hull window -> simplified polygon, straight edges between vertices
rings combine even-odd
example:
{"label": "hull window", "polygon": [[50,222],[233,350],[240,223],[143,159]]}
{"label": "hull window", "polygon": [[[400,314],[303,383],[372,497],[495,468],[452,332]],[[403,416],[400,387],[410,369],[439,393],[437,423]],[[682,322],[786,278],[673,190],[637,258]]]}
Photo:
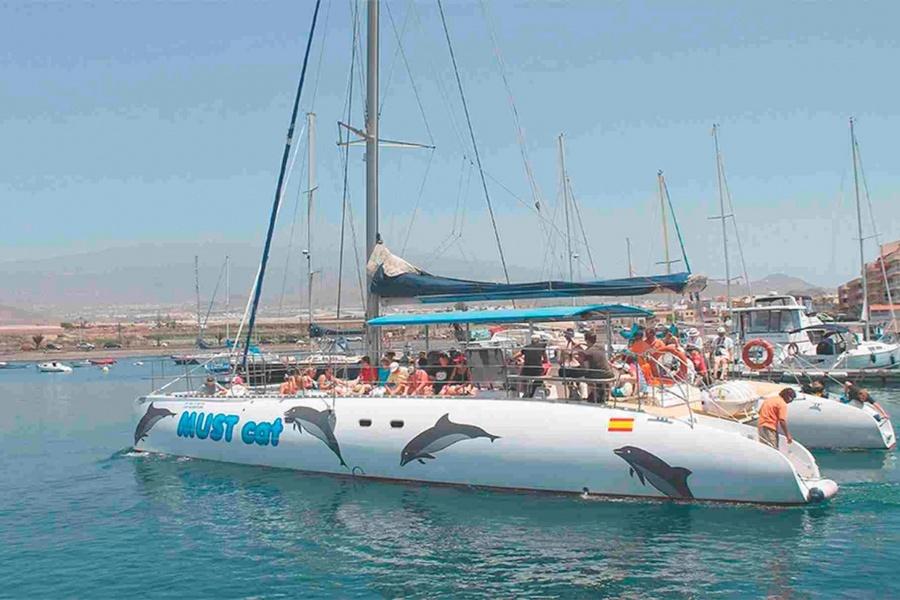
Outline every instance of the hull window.
{"label": "hull window", "polygon": [[390,421],[390,426],[393,428],[402,428],[404,425],[404,421],[400,420],[394,420]]}
{"label": "hull window", "polygon": [[371,419],[360,419],[359,422],[359,426],[362,427],[369,427],[373,424],[372,423]]}

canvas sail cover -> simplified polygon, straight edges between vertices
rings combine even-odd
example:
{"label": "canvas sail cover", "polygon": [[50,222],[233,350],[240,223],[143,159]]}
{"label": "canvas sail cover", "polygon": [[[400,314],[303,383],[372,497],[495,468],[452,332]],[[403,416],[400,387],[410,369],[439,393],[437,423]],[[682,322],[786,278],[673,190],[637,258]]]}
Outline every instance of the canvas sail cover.
{"label": "canvas sail cover", "polygon": [[527,299],[596,296],[635,296],[662,292],[685,293],[699,291],[705,288],[707,278],[685,272],[672,274],[579,282],[551,280],[510,284],[469,280],[438,276],[427,272],[392,254],[384,244],[377,244],[367,264],[367,272],[372,277],[370,291],[385,300],[414,300],[425,303]]}

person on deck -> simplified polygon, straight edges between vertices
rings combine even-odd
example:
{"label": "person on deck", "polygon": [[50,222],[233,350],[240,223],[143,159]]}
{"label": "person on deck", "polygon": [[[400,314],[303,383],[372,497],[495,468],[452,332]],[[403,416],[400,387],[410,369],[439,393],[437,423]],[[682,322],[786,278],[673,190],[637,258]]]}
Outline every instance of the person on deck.
{"label": "person on deck", "polygon": [[440,394],[445,386],[450,382],[450,378],[453,369],[450,365],[450,358],[447,353],[441,352],[436,356],[437,364],[430,367],[431,371],[431,378],[433,382],[434,393]]}
{"label": "person on deck", "polygon": [[685,346],[693,346],[700,350],[701,354],[703,350],[703,339],[700,332],[697,328],[692,327],[687,330],[686,335],[685,342]]}
{"label": "person on deck", "polygon": [[392,361],[385,357],[380,360],[380,366],[378,370],[378,377],[377,381],[378,385],[382,386],[386,384],[387,379],[390,374],[390,366]]}
{"label": "person on deck", "polygon": [[395,361],[390,364],[390,372],[385,385],[385,393],[389,396],[396,396],[406,394],[408,387],[408,376],[406,367],[401,367],[399,363]]}
{"label": "person on deck", "polygon": [[227,388],[225,388],[216,381],[214,377],[208,376],[203,387],[203,393],[207,395],[213,396],[218,395],[225,392]]}
{"label": "person on deck", "polygon": [[[582,376],[591,379],[610,379],[614,377],[614,373],[608,359],[605,348],[597,342],[596,333],[587,331],[584,336],[587,345],[585,349],[578,351],[578,357],[581,367]],[[609,393],[609,383],[588,383],[588,402],[597,403],[603,403],[607,401]]]}
{"label": "person on deck", "polygon": [[[513,358],[517,360],[521,359],[522,365],[520,375],[524,377],[541,377],[544,372],[544,363],[548,362],[546,351],[546,343],[535,339],[518,353]],[[541,380],[536,379],[527,382],[523,397],[531,398],[543,384]]]}
{"label": "person on deck", "polygon": [[852,383],[845,383],[845,392],[841,399],[843,403],[857,402],[861,405],[870,404],[879,414],[884,419],[890,419],[889,414],[872,398],[867,389],[861,388]]}
{"label": "person on deck", "polygon": [[378,383],[378,370],[371,363],[371,358],[367,355],[360,358],[360,368],[358,378],[358,383],[373,386]]}
{"label": "person on deck", "polygon": [[281,396],[291,396],[296,394],[298,390],[296,382],[292,374],[287,372],[284,376],[284,382],[280,386],[279,392]]}
{"label": "person on deck", "polygon": [[727,379],[729,369],[733,359],[734,345],[734,341],[726,335],[726,330],[722,325],[716,330],[717,336],[712,344],[713,368],[713,377],[717,378],[723,381]]}
{"label": "person on deck", "polygon": [[780,427],[786,438],[788,444],[792,443],[793,439],[788,429],[787,420],[788,405],[795,399],[797,393],[791,388],[783,388],[778,394],[765,399],[759,409],[757,422],[759,441],[778,450],[778,428]]}
{"label": "person on deck", "polygon": [[420,359],[419,361],[415,361],[410,365],[407,386],[407,395],[426,396],[433,395],[434,392],[431,385],[431,380],[425,368],[425,359]]}
{"label": "person on deck", "polygon": [[341,393],[345,382],[334,375],[334,369],[331,365],[325,367],[323,372],[318,379],[318,389],[324,391],[333,391],[339,394]]}

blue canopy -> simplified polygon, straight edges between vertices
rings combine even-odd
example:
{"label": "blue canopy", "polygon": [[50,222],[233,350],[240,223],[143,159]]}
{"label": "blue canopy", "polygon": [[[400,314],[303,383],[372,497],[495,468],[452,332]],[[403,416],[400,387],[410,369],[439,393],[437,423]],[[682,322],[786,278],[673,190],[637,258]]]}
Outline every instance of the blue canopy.
{"label": "blue canopy", "polygon": [[402,273],[394,276],[387,276],[380,266],[372,277],[371,292],[383,298],[413,298],[426,303],[528,299],[592,296],[633,296],[661,292],[683,293],[692,275],[686,272],[675,274],[577,282],[547,280],[536,282],[507,284],[458,279],[433,275],[423,271]]}
{"label": "blue canopy", "polygon": [[401,314],[382,316],[368,321],[368,325],[375,327],[409,325],[425,326],[424,325],[477,323],[478,324],[592,320],[609,317],[645,317],[652,316],[653,312],[633,306],[618,304],[602,304],[598,305],[555,307],[543,307],[523,309],[508,309],[440,312],[421,314]]}

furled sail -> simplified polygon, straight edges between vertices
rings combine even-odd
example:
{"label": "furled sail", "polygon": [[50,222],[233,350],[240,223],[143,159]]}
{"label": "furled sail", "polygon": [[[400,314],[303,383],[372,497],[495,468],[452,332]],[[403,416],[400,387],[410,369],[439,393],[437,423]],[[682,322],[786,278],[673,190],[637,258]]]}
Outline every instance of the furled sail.
{"label": "furled sail", "polygon": [[686,272],[663,275],[577,282],[551,280],[525,283],[514,283],[510,284],[469,280],[438,276],[427,272],[394,255],[382,244],[377,244],[367,265],[367,271],[372,278],[370,291],[384,299],[411,299],[426,303],[528,299],[595,296],[634,296],[662,292],[687,293],[703,290],[706,285],[706,278]]}

